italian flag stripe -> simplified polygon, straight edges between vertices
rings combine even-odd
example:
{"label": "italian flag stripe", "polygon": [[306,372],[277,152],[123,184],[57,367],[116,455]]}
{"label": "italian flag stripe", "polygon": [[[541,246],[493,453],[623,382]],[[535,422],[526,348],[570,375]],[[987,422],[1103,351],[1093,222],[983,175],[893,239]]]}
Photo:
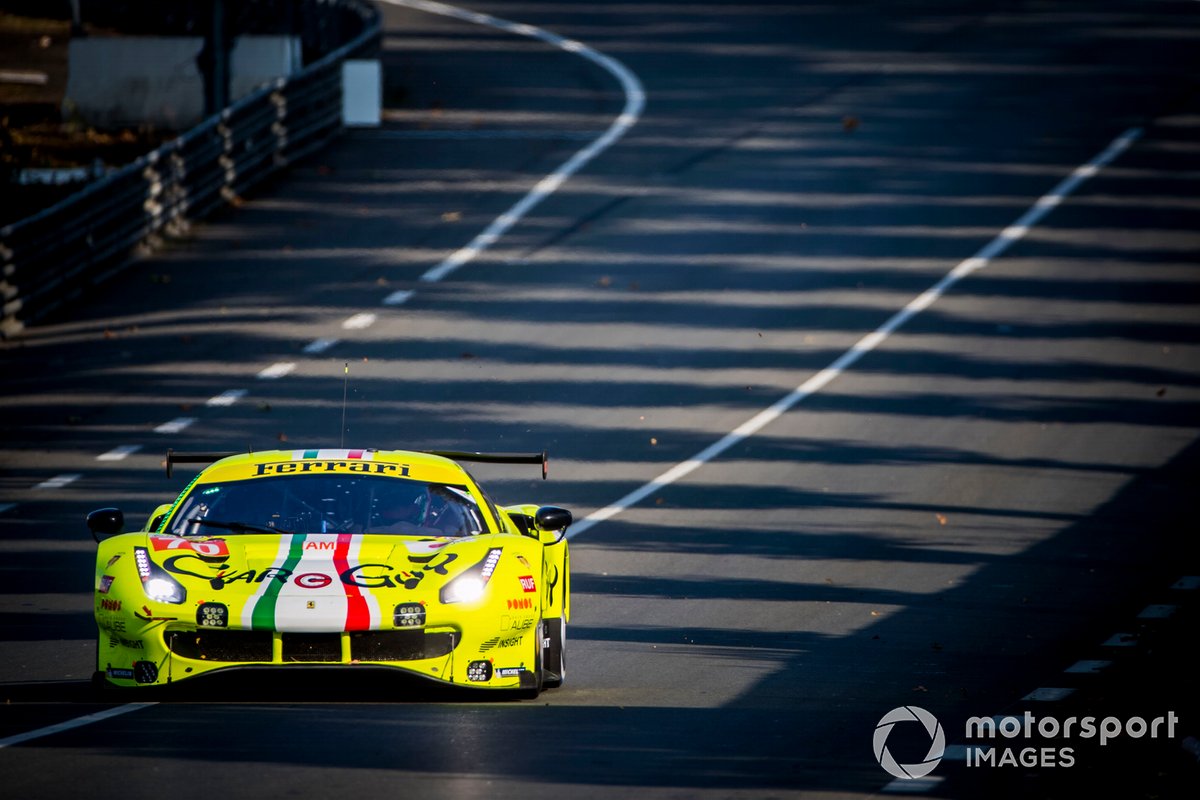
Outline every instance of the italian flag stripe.
{"label": "italian flag stripe", "polygon": [[[273,577],[266,580],[267,585],[265,590],[256,602],[252,615],[251,628],[257,630],[263,629],[272,631],[275,627],[275,607],[280,591],[284,584]],[[303,555],[303,546],[308,534],[292,534],[289,550],[283,565],[286,574],[290,574],[296,567]]]}
{"label": "italian flag stripe", "polygon": [[[368,630],[371,624],[369,607],[360,587],[350,584],[343,584],[347,602],[347,612],[345,627],[346,631]],[[342,574],[350,567],[349,558],[350,547],[354,536],[350,534],[339,534],[334,557],[334,567],[338,574]]]}

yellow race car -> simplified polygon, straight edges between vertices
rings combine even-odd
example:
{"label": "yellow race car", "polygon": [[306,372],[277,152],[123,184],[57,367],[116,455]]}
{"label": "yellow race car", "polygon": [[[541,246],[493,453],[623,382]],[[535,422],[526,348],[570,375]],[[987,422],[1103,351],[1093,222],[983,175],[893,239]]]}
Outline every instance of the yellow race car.
{"label": "yellow race car", "polygon": [[566,628],[570,610],[567,530],[572,513],[554,506],[497,506],[458,462],[540,463],[545,478],[546,455],[320,449],[232,454],[167,452],[167,475],[180,463],[209,463],[172,503],[158,507],[141,531],[124,532],[124,515],[113,507],[92,512],[86,522],[99,544],[95,572],[95,616],[99,630],[97,683],[104,688],[164,685],[220,670],[328,665],[391,667],[449,684],[519,692],[524,697],[561,684],[565,676]]}

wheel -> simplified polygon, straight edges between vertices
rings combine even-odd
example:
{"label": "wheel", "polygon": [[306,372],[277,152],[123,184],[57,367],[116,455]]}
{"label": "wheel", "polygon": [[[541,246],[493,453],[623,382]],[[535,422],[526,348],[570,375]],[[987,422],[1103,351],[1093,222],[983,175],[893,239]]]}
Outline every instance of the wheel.
{"label": "wheel", "polygon": [[539,621],[532,633],[532,669],[527,669],[522,672],[520,679],[520,687],[517,691],[517,696],[522,699],[537,699],[544,684],[543,655],[543,639],[545,627],[545,621]]}
{"label": "wheel", "polygon": [[543,688],[557,688],[564,682],[566,671],[566,661],[565,656],[567,632],[567,624],[565,618],[560,618],[548,620],[544,623],[545,629],[543,660]]}

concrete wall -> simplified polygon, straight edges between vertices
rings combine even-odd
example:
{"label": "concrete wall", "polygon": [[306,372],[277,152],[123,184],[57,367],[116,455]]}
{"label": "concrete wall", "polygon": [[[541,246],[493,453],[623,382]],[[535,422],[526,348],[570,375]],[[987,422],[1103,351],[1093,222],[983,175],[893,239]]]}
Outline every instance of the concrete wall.
{"label": "concrete wall", "polygon": [[[69,73],[63,108],[64,118],[76,117],[99,128],[147,125],[180,130],[196,125],[204,116],[204,82],[196,61],[205,43],[198,37],[92,37],[71,39],[69,50]],[[237,39],[230,57],[230,95],[236,100],[266,81],[294,73],[301,68],[300,41],[295,37],[269,36],[245,36]]]}

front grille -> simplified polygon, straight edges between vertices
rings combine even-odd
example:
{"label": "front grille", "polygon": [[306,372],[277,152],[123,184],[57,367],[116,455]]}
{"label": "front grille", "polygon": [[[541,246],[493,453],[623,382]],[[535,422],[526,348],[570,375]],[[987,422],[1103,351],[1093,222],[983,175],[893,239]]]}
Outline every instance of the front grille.
{"label": "front grille", "polygon": [[449,654],[454,648],[455,634],[451,632],[440,632],[428,633],[418,630],[395,630],[393,631],[363,631],[351,633],[351,651],[353,660],[368,661],[406,661],[433,658]]}
{"label": "front grille", "polygon": [[199,631],[171,631],[166,634],[166,641],[172,652],[181,657],[197,660],[205,660],[225,662],[272,662],[272,635],[270,631],[220,630],[203,630]]}
{"label": "front grille", "polygon": [[283,663],[300,662],[342,662],[341,633],[334,633],[286,633],[282,635],[282,659]]}
{"label": "front grille", "polygon": [[[342,633],[281,633],[282,663],[342,663],[342,636],[350,636],[351,661],[394,662],[411,661],[445,656],[453,651],[459,635],[454,631],[385,630]],[[169,630],[165,636],[168,647],[176,656],[195,660],[234,663],[273,663],[273,634],[269,630]]]}

